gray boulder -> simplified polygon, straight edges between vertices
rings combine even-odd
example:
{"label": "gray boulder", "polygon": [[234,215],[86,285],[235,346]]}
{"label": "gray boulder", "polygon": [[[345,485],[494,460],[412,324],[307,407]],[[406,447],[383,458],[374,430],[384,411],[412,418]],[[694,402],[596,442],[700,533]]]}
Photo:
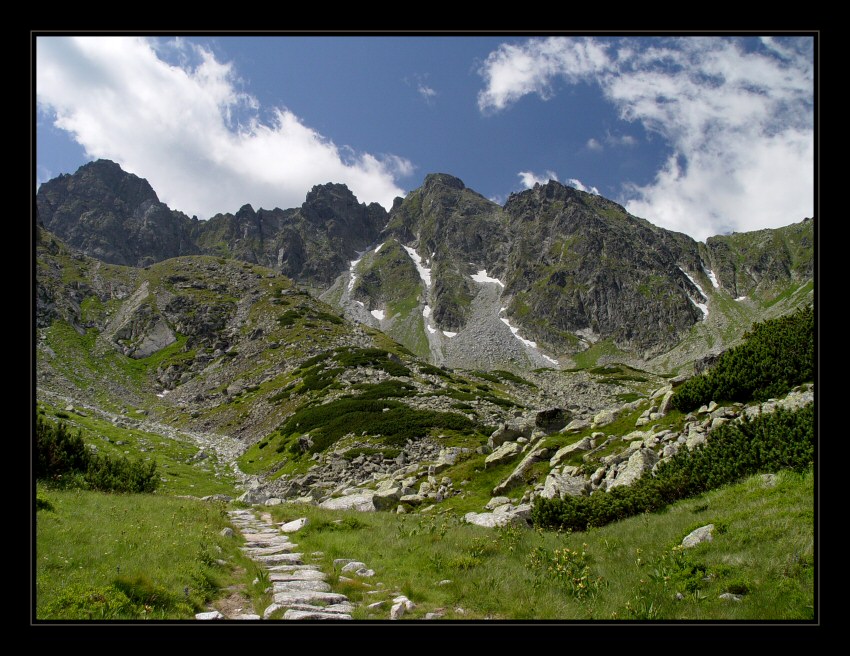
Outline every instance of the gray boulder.
{"label": "gray boulder", "polygon": [[590,437],[586,437],[575,443],[560,448],[550,460],[550,464],[552,467],[556,467],[571,454],[577,451],[589,451],[592,447],[592,442]]}
{"label": "gray boulder", "polygon": [[494,449],[506,442],[515,440],[519,437],[530,438],[534,425],[527,422],[513,421],[504,424],[493,432],[488,440],[488,445]]}
{"label": "gray boulder", "polygon": [[681,546],[684,548],[691,548],[704,542],[713,540],[713,531],[715,527],[714,524],[709,524],[696,529],[687,535],[682,541]]}
{"label": "gray boulder", "polygon": [[518,455],[522,450],[522,446],[519,442],[508,441],[497,447],[485,460],[485,468],[493,467],[509,461]]}
{"label": "gray boulder", "polygon": [[654,450],[646,448],[640,448],[630,456],[624,468],[618,472],[616,479],[608,485],[608,489],[625,485],[630,485],[640,478],[645,472],[651,470],[654,465],[658,462],[659,456]]}
{"label": "gray boulder", "polygon": [[534,464],[548,457],[550,453],[549,449],[545,447],[538,447],[531,450],[515,469],[507,478],[494,488],[492,492],[493,496],[498,496],[502,494],[506,491],[520,484],[524,479],[525,472]]}
{"label": "gray boulder", "polygon": [[373,502],[374,492],[361,492],[359,493],[350,495],[326,500],[319,504],[320,507],[333,510],[355,510],[363,512],[375,511],[376,508]]}
{"label": "gray boulder", "polygon": [[299,531],[302,528],[307,525],[309,519],[305,518],[300,518],[295,520],[285,523],[280,526],[280,530],[285,533],[290,533]]}
{"label": "gray boulder", "polygon": [[544,484],[544,488],[540,495],[545,498],[562,498],[566,496],[580,496],[586,492],[589,488],[589,481],[582,476],[573,476],[552,471],[547,477]]}

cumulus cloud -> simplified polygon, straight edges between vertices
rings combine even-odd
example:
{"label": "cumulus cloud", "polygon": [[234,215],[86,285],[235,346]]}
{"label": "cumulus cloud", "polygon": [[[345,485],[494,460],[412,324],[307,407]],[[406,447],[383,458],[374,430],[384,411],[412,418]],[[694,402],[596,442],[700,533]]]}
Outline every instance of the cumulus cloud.
{"label": "cumulus cloud", "polygon": [[[256,99],[240,90],[238,77],[231,64],[218,61],[210,50],[180,40],[161,44],[144,38],[104,37],[38,37],[36,44],[36,89],[40,110],[54,113],[54,125],[69,132],[91,158],[111,158],[127,170],[148,179],[162,200],[174,208],[204,217],[220,211],[233,211],[248,201],[256,207],[290,207],[300,205],[311,186],[331,181],[345,183],[362,202],[378,202],[388,209],[395,197],[405,195],[394,180],[411,173],[414,165],[400,156],[358,153],[318,133],[285,107],[261,108]],[[176,65],[164,60],[166,48],[176,53]]]}
{"label": "cumulus cloud", "polygon": [[594,186],[589,187],[584,185],[579,179],[574,178],[570,178],[564,182],[580,191],[596,195],[599,195],[599,190]]}
{"label": "cumulus cloud", "polygon": [[521,182],[525,189],[530,189],[536,184],[545,184],[550,180],[558,181],[557,175],[554,171],[548,170],[543,175],[536,174],[531,171],[522,171],[517,174]]}
{"label": "cumulus cloud", "polygon": [[591,151],[601,152],[604,148],[602,144],[598,140],[594,138],[590,138],[586,143],[585,147]]}
{"label": "cumulus cloud", "polygon": [[615,41],[582,37],[555,37],[502,45],[490,54],[479,71],[486,85],[477,97],[481,112],[501,111],[526,94],[536,94],[543,99],[551,98],[554,81],[597,83],[606,99],[614,104],[623,120],[640,124],[647,132],[661,135],[670,149],[670,156],[648,185],[626,185],[624,202],[628,210],[665,227],[687,233],[699,239],[728,230],[751,230],[787,224],[814,213],[813,46],[812,38],[766,38],[754,46],[732,38],[694,37]]}

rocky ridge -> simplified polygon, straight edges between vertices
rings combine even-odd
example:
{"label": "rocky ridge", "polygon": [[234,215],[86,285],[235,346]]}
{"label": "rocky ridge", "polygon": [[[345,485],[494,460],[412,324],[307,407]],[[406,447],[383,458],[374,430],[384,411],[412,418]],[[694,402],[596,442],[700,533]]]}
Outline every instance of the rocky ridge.
{"label": "rocky ridge", "polygon": [[[722,345],[730,345],[753,321],[810,301],[813,270],[813,220],[779,229],[710,238],[705,245],[632,216],[614,202],[552,182],[510,196],[503,208],[469,189],[458,178],[445,174],[428,174],[422,186],[396,202],[388,214],[379,205],[360,203],[344,185],[330,183],[313,187],[300,208],[264,210],[245,205],[234,214],[219,214],[206,221],[193,220],[161,203],[146,181],[121,170],[116,163],[100,160],[41,185],[36,199],[40,224],[84,252],[104,261],[141,267],[174,256],[201,253],[259,264],[287,275],[345,311],[350,318],[384,330],[415,353],[435,364],[477,368],[506,367],[516,371],[573,366],[575,356],[598,348],[600,364],[613,348],[621,361],[648,363],[657,370],[676,368]],[[162,327],[152,343],[139,345],[138,353],[144,354],[172,339]]]}

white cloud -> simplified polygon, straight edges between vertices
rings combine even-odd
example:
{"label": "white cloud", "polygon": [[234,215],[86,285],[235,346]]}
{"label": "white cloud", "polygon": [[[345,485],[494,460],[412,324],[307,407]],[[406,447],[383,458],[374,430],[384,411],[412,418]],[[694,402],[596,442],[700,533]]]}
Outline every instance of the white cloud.
{"label": "white cloud", "polygon": [[624,135],[613,135],[610,131],[606,131],[605,142],[612,146],[620,146],[631,147],[637,145],[637,140],[634,136],[626,134]]}
{"label": "white cloud", "polygon": [[564,77],[569,83],[575,83],[590,75],[601,71],[610,64],[604,46],[591,39],[581,39],[569,40],[570,48],[565,48],[563,39],[556,37],[533,39],[519,45],[502,43],[497,50],[490,53],[479,71],[487,83],[486,88],[478,94],[478,106],[481,111],[500,110],[529,93],[535,93],[545,100],[552,95],[551,82],[558,77]]}
{"label": "white cloud", "polygon": [[[90,157],[112,159],[129,171],[148,179],[163,201],[187,213],[207,217],[219,211],[234,211],[246,202],[261,208],[300,206],[312,185],[333,182],[346,183],[361,202],[378,202],[389,209],[394,198],[405,194],[395,183],[395,177],[409,175],[414,165],[400,156],[357,153],[321,135],[284,107],[266,108],[261,121],[258,100],[238,89],[238,78],[231,64],[219,62],[210,50],[181,41],[158,43],[142,38],[104,37],[37,37],[37,100],[41,109],[54,112],[56,127],[69,131]],[[167,51],[177,53],[178,66],[167,63],[161,56]]]}
{"label": "white cloud", "polygon": [[590,193],[590,194],[599,195],[599,190],[594,186],[586,187],[579,179],[571,178],[565,181],[567,184],[583,192]]}
{"label": "white cloud", "polygon": [[[687,233],[699,239],[730,230],[750,230],[787,224],[812,215],[814,198],[813,67],[812,38],[768,38],[749,50],[739,39],[706,37],[666,39],[632,39],[613,46],[606,39],[553,37],[529,40],[521,44],[504,44],[490,54],[479,72],[486,83],[477,100],[481,111],[499,111],[531,92],[547,100],[555,80],[598,83],[606,99],[614,104],[623,120],[640,123],[646,131],[662,136],[671,150],[670,156],[650,184],[626,186],[626,209],[665,227]],[[616,138],[626,146],[628,136]]]}
{"label": "white cloud", "polygon": [[434,89],[424,84],[419,83],[417,90],[422,97],[430,104],[433,100],[438,94]]}
{"label": "white cloud", "polygon": [[535,184],[545,184],[550,180],[558,181],[557,175],[554,171],[548,170],[542,175],[536,174],[531,171],[522,171],[517,174],[520,179],[523,186],[527,189],[533,188]]}
{"label": "white cloud", "polygon": [[590,138],[586,143],[586,148],[591,151],[595,151],[599,152],[604,149],[603,145],[595,138]]}

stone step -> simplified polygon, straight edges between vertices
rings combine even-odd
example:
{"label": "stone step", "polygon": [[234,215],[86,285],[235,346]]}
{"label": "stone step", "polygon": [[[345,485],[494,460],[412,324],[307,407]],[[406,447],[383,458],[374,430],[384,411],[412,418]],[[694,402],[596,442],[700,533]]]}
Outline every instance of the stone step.
{"label": "stone step", "polygon": [[315,569],[305,569],[286,572],[274,572],[269,574],[269,580],[273,582],[298,581],[306,581],[310,580],[317,581],[322,581],[327,579],[327,574]]}
{"label": "stone step", "polygon": [[276,565],[283,564],[298,565],[303,564],[302,558],[303,554],[301,553],[285,553],[281,554],[277,554],[264,556],[255,556],[252,559],[259,563],[267,565]]}
{"label": "stone step", "polygon": [[347,601],[347,597],[339,593],[328,592],[324,591],[304,590],[300,591],[292,591],[275,593],[273,597],[274,602],[282,605],[289,606],[293,604],[322,602],[326,604],[335,604]]}
{"label": "stone step", "polygon": [[331,586],[325,582],[320,580],[292,580],[288,581],[277,581],[273,582],[273,590],[275,593],[284,592],[314,591],[327,592],[331,591]]}
{"label": "stone step", "polygon": [[305,611],[289,609],[283,615],[283,620],[351,620],[352,616],[349,614],[331,613],[318,611]]}
{"label": "stone step", "polygon": [[291,543],[287,544],[283,544],[275,546],[263,547],[241,547],[242,551],[250,556],[262,556],[294,551],[297,545]]}

